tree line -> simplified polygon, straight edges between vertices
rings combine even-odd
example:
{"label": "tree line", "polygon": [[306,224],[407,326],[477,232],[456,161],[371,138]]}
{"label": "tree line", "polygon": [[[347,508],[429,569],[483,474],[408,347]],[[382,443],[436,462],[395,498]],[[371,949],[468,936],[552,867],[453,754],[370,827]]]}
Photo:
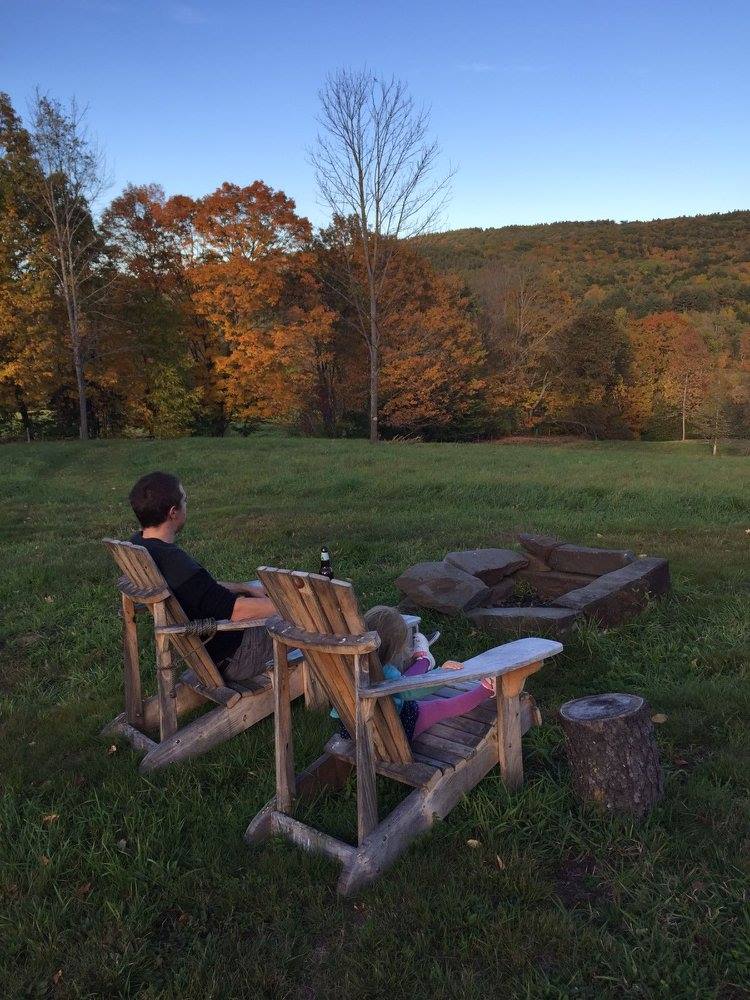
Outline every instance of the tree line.
{"label": "tree line", "polygon": [[[428,134],[429,121],[399,81],[382,81],[369,72],[340,71],[329,78],[321,94],[320,135],[311,157],[331,222],[316,232],[287,195],[259,179],[246,186],[228,182],[201,197],[167,196],[158,184],[130,185],[98,212],[107,171],[78,108],[38,94],[27,121],[22,121],[7,95],[0,95],[0,423],[3,436],[175,436],[249,431],[260,422],[277,422],[310,434],[476,439],[506,434],[573,433],[599,437],[719,437],[747,434],[750,427],[750,321],[740,295],[729,303],[660,301],[653,310],[613,297],[600,257],[609,254],[613,272],[623,263],[597,225],[595,244],[572,267],[557,242],[513,233],[513,246],[491,247],[493,230],[427,235],[447,194],[451,173],[438,171],[439,150]],[[654,257],[644,251],[620,277],[629,294],[653,273]],[[725,281],[747,278],[741,263],[723,259]]]}

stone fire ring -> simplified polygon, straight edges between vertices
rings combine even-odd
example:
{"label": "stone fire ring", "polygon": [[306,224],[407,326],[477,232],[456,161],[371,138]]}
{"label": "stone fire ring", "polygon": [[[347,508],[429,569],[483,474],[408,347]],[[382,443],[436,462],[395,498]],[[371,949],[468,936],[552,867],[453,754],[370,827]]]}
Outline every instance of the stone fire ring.
{"label": "stone fire ring", "polygon": [[[616,626],[633,619],[652,600],[666,594],[670,588],[669,564],[665,558],[637,556],[631,551],[580,546],[545,536],[523,533],[516,536],[522,550],[490,548],[448,552],[442,561],[425,562],[409,567],[396,581],[396,586],[405,597],[399,606],[404,610],[432,609],[448,615],[466,614],[473,623],[490,632],[560,637],[566,635],[579,620],[590,620],[602,627]],[[524,603],[524,595],[529,595],[529,604]]]}

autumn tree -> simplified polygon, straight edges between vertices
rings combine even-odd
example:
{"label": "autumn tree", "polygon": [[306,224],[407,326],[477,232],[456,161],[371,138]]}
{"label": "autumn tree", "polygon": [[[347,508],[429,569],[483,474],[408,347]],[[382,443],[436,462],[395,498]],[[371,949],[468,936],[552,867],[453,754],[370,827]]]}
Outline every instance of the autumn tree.
{"label": "autumn tree", "polygon": [[697,431],[711,443],[712,454],[716,455],[722,440],[734,435],[747,434],[750,423],[750,327],[741,322],[732,308],[726,307],[720,310],[696,315],[695,322],[709,347],[710,360],[706,374],[707,392],[695,415]]}
{"label": "autumn tree", "polygon": [[671,311],[652,314],[627,324],[627,331],[632,351],[632,375],[630,392],[634,407],[639,410],[641,427],[645,428],[653,424],[661,412],[665,413],[671,426],[675,416],[679,415],[682,432],[682,440],[686,440],[689,414],[701,403],[706,387],[710,356],[704,337],[699,333],[692,316]]}
{"label": "autumn tree", "polygon": [[[434,178],[439,152],[437,144],[429,139],[429,115],[417,108],[403,81],[381,79],[368,70],[341,70],[329,76],[320,94],[321,108],[319,119],[321,130],[311,156],[321,194],[335,218],[350,219],[359,241],[364,268],[368,323],[359,325],[369,362],[370,442],[379,440],[378,419],[380,356],[383,321],[383,286],[400,240],[426,231],[443,204],[449,177]],[[350,273],[350,297],[359,298],[357,270]]]}
{"label": "autumn tree", "polygon": [[479,411],[485,386],[483,367],[486,355],[462,282],[456,276],[435,274],[431,267],[413,254],[403,254],[394,260],[392,272],[389,276],[391,306],[383,333],[382,384],[383,401],[382,418],[385,423],[397,429],[437,436],[459,432],[468,424],[474,432],[478,429],[472,421]]}
{"label": "autumn tree", "polygon": [[85,113],[72,100],[67,108],[53,98],[37,93],[33,108],[32,135],[33,151],[39,167],[38,183],[35,188],[35,199],[49,226],[48,262],[57,277],[59,293],[65,308],[79,409],[79,435],[82,440],[88,439],[87,387],[85,370],[90,332],[86,327],[87,312],[99,290],[96,278],[99,239],[90,208],[106,187],[103,157],[87,134],[85,127]]}
{"label": "autumn tree", "polygon": [[334,317],[318,298],[316,282],[310,270],[309,245],[312,233],[309,222],[296,214],[293,200],[258,180],[246,188],[226,183],[197,203],[192,223],[200,247],[190,272],[196,309],[209,326],[218,332],[226,348],[217,362],[228,406],[241,417],[287,418],[299,413],[303,396],[312,391],[316,351],[328,339]]}
{"label": "autumn tree", "polygon": [[532,264],[513,264],[494,260],[473,274],[471,283],[479,308],[480,323],[487,353],[489,402],[494,413],[509,412],[514,415],[514,422],[524,429],[532,428],[543,419],[545,397],[553,384],[560,366],[551,348],[554,335],[571,315],[572,307],[570,296],[560,288],[554,276]]}
{"label": "autumn tree", "polygon": [[167,212],[165,194],[158,185],[130,185],[103,212],[101,228],[108,254],[114,265],[114,273],[104,305],[108,320],[107,328],[100,339],[99,360],[99,379],[114,375],[127,389],[122,402],[125,420],[137,426],[144,425],[152,436],[177,436],[189,431],[203,403],[203,392],[195,377],[196,361],[191,353],[191,336],[195,322],[190,285],[183,262],[179,237]]}
{"label": "autumn tree", "polygon": [[55,307],[53,275],[45,264],[44,245],[47,236],[43,219],[28,194],[38,180],[38,169],[32,153],[30,136],[15,112],[7,95],[0,93],[0,406],[7,412],[18,412],[28,441],[33,437],[32,409],[46,405],[54,385],[56,365],[60,361],[54,337]]}
{"label": "autumn tree", "polygon": [[[457,276],[436,274],[430,263],[408,246],[403,246],[393,256],[382,286],[380,339],[381,357],[381,422],[394,430],[437,436],[441,434],[457,434],[473,420],[483,400],[485,353],[466,290]],[[368,321],[366,266],[352,220],[337,219],[316,241],[316,274],[321,275],[321,290],[327,304],[336,315],[336,334],[331,344],[331,356],[348,410],[367,405],[370,374],[353,338]],[[355,281],[340,282],[342,274],[353,274]]]}
{"label": "autumn tree", "polygon": [[627,390],[631,374],[631,351],[625,332],[618,326],[612,313],[595,307],[581,312],[562,328],[555,338],[554,349],[559,361],[559,378],[546,398],[547,422],[596,437],[632,437],[633,428],[629,419]]}

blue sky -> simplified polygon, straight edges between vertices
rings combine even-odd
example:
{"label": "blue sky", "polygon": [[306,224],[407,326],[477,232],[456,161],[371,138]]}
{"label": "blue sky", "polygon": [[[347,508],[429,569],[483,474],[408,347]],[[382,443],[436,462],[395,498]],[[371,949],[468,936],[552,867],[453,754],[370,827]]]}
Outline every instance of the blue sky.
{"label": "blue sky", "polygon": [[168,193],[205,194],[226,179],[244,184],[258,178],[286,192],[316,225],[326,221],[305,152],[316,135],[317,93],[327,72],[342,65],[363,66],[406,80],[415,98],[431,108],[433,131],[457,172],[443,227],[496,226],[573,219],[646,219],[750,207],[750,3],[723,0],[559,2],[455,2],[413,0],[366,2],[240,2],[236,0],[0,0],[0,83],[23,113],[36,86],[65,100],[72,95],[90,107],[89,122],[108,154],[116,193],[128,182],[160,182]]}

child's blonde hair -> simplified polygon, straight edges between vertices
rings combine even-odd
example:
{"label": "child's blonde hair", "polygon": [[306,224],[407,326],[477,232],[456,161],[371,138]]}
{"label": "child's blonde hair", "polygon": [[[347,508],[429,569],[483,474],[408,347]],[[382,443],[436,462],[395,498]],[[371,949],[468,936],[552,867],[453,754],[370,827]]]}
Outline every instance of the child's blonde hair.
{"label": "child's blonde hair", "polygon": [[409,630],[402,616],[394,607],[379,605],[368,610],[364,616],[364,621],[368,630],[378,632],[381,642],[378,652],[379,659],[383,665],[390,663],[401,670],[405,664],[406,650],[407,641],[409,637]]}

